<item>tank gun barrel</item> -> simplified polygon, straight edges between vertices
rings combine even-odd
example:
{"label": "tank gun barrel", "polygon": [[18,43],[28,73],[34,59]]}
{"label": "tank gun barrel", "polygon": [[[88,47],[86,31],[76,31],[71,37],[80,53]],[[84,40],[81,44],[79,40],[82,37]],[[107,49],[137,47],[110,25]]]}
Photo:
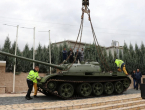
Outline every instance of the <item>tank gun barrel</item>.
{"label": "tank gun barrel", "polygon": [[17,58],[28,61],[37,63],[49,66],[55,68],[62,70],[65,68],[62,66],[57,65],[44,62],[36,60],[35,60],[28,58],[20,56],[15,55],[5,52],[0,51],[0,54],[12,57]]}

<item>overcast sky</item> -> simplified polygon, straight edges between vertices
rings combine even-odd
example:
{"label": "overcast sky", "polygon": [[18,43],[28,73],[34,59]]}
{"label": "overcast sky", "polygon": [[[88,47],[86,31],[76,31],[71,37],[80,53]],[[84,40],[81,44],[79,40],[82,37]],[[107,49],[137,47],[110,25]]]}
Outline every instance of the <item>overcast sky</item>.
{"label": "overcast sky", "polygon": [[[18,45],[22,51],[26,43],[32,48],[33,42],[33,29],[29,29],[21,28],[22,27],[32,28],[36,27],[36,33],[35,31],[36,39],[36,48],[40,42],[43,46],[48,45],[49,41],[48,32],[38,32],[41,31],[46,31],[51,30],[50,34],[52,43],[61,41],[66,40],[76,40],[79,29],[79,27],[81,20],[81,14],[82,0],[0,0],[0,46],[2,46],[8,34],[10,39],[12,43],[16,40],[16,27],[8,26],[2,24],[12,25],[14,26],[19,25],[18,40]],[[103,46],[111,46],[112,39],[113,40],[119,41],[119,45],[123,45],[124,41],[129,44],[130,42],[134,45],[135,43],[140,44],[145,41],[145,0],[90,0],[90,4],[89,7],[91,11],[91,17],[94,28],[99,44]],[[93,37],[91,32],[91,28],[89,23],[87,14],[85,14],[84,27],[82,41],[88,43],[93,43]]]}

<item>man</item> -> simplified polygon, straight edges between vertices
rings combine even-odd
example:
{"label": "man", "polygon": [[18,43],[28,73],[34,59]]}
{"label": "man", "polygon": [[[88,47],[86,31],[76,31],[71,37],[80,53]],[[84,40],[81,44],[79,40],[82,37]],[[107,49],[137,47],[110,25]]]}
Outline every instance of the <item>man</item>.
{"label": "man", "polygon": [[84,52],[82,47],[81,54],[81,61],[84,61]]}
{"label": "man", "polygon": [[124,61],[120,60],[121,59],[116,59],[115,61],[114,59],[116,66],[117,64],[118,71],[121,72],[123,70],[126,75],[128,75],[127,71],[126,70]]}
{"label": "man", "polygon": [[63,56],[63,61],[66,60],[67,56],[67,52],[65,47],[63,51],[62,50]]}
{"label": "man", "polygon": [[81,56],[78,48],[76,52],[75,51],[76,62],[78,62],[78,59],[80,63],[80,56]]}
{"label": "man", "polygon": [[[38,79],[36,78],[40,79],[40,77],[38,75],[39,67],[37,66],[35,66],[34,70],[31,70],[28,75],[27,78],[27,84],[29,89],[28,90],[25,98],[28,100],[32,99],[30,96],[33,86],[33,81],[36,82],[34,81]],[[36,89],[35,88],[35,90],[36,90]]]}
{"label": "man", "polygon": [[73,58],[74,54],[71,48],[70,47],[70,51],[68,51],[69,62],[72,63],[73,63],[74,58],[73,60]]}
{"label": "man", "polygon": [[136,71],[134,69],[133,72],[131,76],[133,79],[134,90],[136,88],[136,84],[134,83],[136,83],[136,79],[135,76],[136,78],[135,74],[136,76]]}
{"label": "man", "polygon": [[136,90],[138,90],[138,84],[141,84],[141,79],[142,75],[140,71],[139,70],[138,68],[137,71],[135,75],[136,81]]}

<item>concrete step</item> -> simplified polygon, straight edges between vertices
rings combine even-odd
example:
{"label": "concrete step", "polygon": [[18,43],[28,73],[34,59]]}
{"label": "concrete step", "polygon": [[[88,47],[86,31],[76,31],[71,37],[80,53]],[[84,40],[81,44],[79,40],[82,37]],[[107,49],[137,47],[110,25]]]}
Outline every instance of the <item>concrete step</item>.
{"label": "concrete step", "polygon": [[[101,107],[105,107],[104,109],[106,108],[113,109],[113,106],[117,108],[123,107],[127,107],[130,103],[130,105],[136,104],[145,103],[145,100],[142,100],[141,97],[135,95],[131,95],[131,97],[125,95],[116,97],[102,98],[98,98],[98,101],[97,98],[93,99],[94,98],[90,99],[86,100],[87,99],[83,100],[79,100],[73,101],[75,102],[71,104],[71,103],[66,104],[65,102],[65,104],[60,106],[61,105],[57,105],[53,106],[47,108],[47,110],[60,110],[58,109],[63,110],[61,109],[66,110],[89,110],[94,109],[92,110],[103,108]],[[124,106],[121,105],[123,104]]]}
{"label": "concrete step", "polygon": [[[127,107],[125,107],[117,109],[118,110],[145,110],[145,104],[138,104],[140,105],[136,105],[132,106],[134,105]],[[117,110],[115,109],[110,109],[113,110]]]}
{"label": "concrete step", "polygon": [[75,109],[72,110],[103,110],[106,109],[104,110],[108,109],[106,110],[114,109],[114,110],[118,109],[116,110],[121,109],[122,110],[123,106],[125,108],[135,106],[142,105],[139,107],[145,107],[144,104],[145,106],[145,100],[136,100],[138,101],[133,101],[118,103],[118,102],[114,104],[110,104],[98,106],[85,108]]}

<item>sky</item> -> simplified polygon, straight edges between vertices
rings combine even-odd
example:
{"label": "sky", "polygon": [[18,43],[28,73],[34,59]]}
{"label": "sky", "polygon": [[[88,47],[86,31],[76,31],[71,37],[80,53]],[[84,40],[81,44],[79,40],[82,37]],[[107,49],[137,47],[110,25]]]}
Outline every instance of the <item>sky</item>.
{"label": "sky", "polygon": [[[21,50],[23,50],[26,43],[28,44],[30,48],[33,46],[33,29],[35,26],[35,46],[37,49],[39,42],[43,46],[47,46],[49,43],[49,35],[48,30],[50,30],[50,34],[51,42],[53,43],[65,40],[72,40],[76,41],[81,21],[81,17],[82,11],[81,12],[82,4],[82,0],[1,0],[0,3],[0,47],[2,47],[4,43],[7,36],[9,36],[12,44],[16,39],[16,35],[17,25],[19,25],[18,32],[18,45]],[[93,25],[99,44],[106,47],[111,46],[111,40],[118,41],[121,47],[125,42],[129,45],[131,42],[134,46],[136,42],[139,46],[142,42],[145,43],[145,13],[144,15],[145,10],[145,0],[89,0],[90,2],[89,8],[91,12],[90,11],[91,18]],[[91,27],[89,23],[87,14],[85,14],[84,21],[84,25],[82,38],[82,42],[93,43],[93,38],[91,30]]]}

